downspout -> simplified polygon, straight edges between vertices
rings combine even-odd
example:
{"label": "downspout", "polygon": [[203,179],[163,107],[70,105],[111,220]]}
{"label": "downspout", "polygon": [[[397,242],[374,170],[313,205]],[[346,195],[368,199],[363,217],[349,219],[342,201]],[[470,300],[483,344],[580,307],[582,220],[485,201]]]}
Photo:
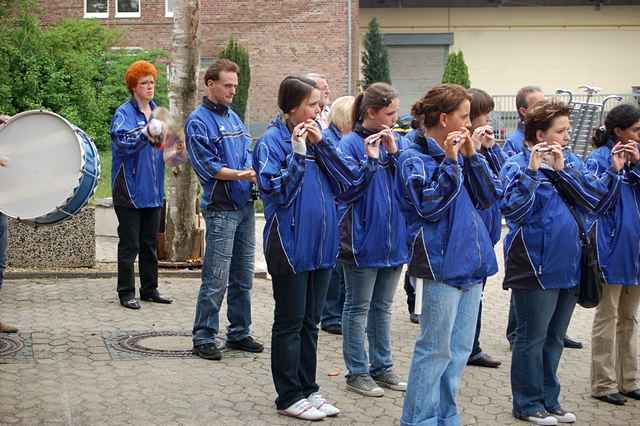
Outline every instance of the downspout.
{"label": "downspout", "polygon": [[352,82],[352,0],[347,0],[347,64],[347,94],[352,96],[352,89],[353,91]]}

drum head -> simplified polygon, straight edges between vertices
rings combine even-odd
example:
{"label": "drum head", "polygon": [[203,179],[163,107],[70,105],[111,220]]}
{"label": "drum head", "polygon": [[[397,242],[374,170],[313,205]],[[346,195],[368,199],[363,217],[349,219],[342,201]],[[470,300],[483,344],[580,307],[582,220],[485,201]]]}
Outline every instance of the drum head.
{"label": "drum head", "polygon": [[33,219],[44,215],[63,205],[67,199],[73,195],[74,189],[78,186],[82,161],[82,153],[78,138],[70,123],[54,113],[41,111],[29,111],[14,116],[4,127],[0,127],[0,155],[9,159],[6,167],[0,167],[0,211],[11,217],[23,219]]}

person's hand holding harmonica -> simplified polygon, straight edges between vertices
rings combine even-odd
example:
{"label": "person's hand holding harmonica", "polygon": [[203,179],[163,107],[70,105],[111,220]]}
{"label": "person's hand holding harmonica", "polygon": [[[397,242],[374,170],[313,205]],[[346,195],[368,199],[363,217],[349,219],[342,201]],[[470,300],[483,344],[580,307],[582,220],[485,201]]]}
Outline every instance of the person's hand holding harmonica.
{"label": "person's hand holding harmonica", "polygon": [[444,148],[445,155],[450,161],[457,162],[458,158],[458,154],[460,150],[462,145],[466,142],[466,137],[464,133],[460,131],[455,131],[448,134],[445,140],[443,149]]}
{"label": "person's hand holding harmonica", "polygon": [[476,150],[469,129],[465,128],[461,128],[459,132],[460,133],[459,138],[457,143],[461,145],[459,151],[464,157],[470,157],[476,154]]}
{"label": "person's hand holding harmonica", "polygon": [[621,171],[624,167],[627,162],[627,158],[628,156],[626,151],[624,148],[625,144],[619,142],[612,147],[611,156],[611,161],[612,165],[616,171]]}
{"label": "person's hand holding harmonica", "polygon": [[481,147],[487,149],[491,148],[495,143],[494,133],[493,128],[489,125],[481,126],[475,129],[472,135],[472,139],[476,150],[480,150]]}
{"label": "person's hand holding harmonica", "polygon": [[621,141],[614,146],[612,150],[612,158],[617,155],[623,157],[625,162],[626,163],[637,164],[640,160],[640,152],[638,148],[638,143],[632,140],[628,140],[626,143]]}

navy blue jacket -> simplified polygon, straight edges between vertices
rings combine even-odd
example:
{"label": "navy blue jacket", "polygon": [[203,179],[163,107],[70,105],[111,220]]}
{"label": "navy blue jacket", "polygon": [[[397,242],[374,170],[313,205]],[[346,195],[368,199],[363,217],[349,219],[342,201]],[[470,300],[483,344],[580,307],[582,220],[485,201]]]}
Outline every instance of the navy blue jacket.
{"label": "navy blue jacket", "polygon": [[503,147],[505,154],[509,157],[513,156],[520,153],[524,150],[524,142],[525,138],[524,131],[524,126],[522,122],[519,122],[517,128],[511,135],[507,137],[506,141]]}
{"label": "navy blue jacket", "polygon": [[[504,241],[505,275],[503,288],[571,288],[578,284],[580,276],[581,245],[578,226],[570,208],[576,209],[578,217],[584,216],[581,212],[594,212],[609,204],[614,194],[608,190],[616,188],[618,177],[615,173],[605,174],[598,179],[584,168],[582,162],[571,152],[565,151],[565,168],[560,172],[540,169],[534,172],[528,169],[530,150],[526,147],[523,152],[510,158],[502,168],[501,177],[505,190],[500,207],[509,227],[509,232]],[[564,188],[562,196],[558,191],[558,185]]]}
{"label": "navy blue jacket", "polygon": [[[147,126],[147,120],[134,99],[130,99],[117,108],[112,119],[110,134],[112,142],[112,193],[114,206],[134,208],[153,208],[162,206],[164,197],[164,165],[162,149],[153,148],[142,131]],[[152,110],[156,108],[156,104],[152,100],[150,104]]]}
{"label": "navy blue jacket", "polygon": [[[640,285],[640,163],[632,167],[626,166],[621,172],[620,184],[613,189],[613,201],[606,210],[602,212],[596,224],[599,261],[608,283],[616,285],[627,285],[631,286]],[[615,142],[611,139],[608,144],[595,149],[591,154],[586,163],[589,170],[601,179],[615,172],[611,167],[611,151]]]}
{"label": "navy blue jacket", "polygon": [[193,167],[202,185],[201,202],[202,209],[223,210],[227,211],[241,209],[251,201],[251,182],[243,180],[219,180],[214,177],[223,167],[239,170],[252,169],[252,160],[249,150],[251,143],[251,138],[245,126],[237,114],[226,106],[211,103],[206,97],[202,104],[197,107],[189,116],[185,124],[185,133],[187,150]]}
{"label": "navy blue jacket", "polygon": [[266,132],[257,142],[253,155],[253,166],[257,174],[258,185],[265,209],[264,252],[270,274],[275,275],[298,273],[311,270],[331,268],[335,265],[338,248],[337,232],[338,220],[335,198],[337,194],[373,174],[378,165],[378,160],[369,158],[358,164],[347,164],[338,152],[335,146],[325,140],[315,145],[308,144],[306,157],[292,151],[290,130],[280,116],[270,123]]}
{"label": "navy blue jacket", "polygon": [[501,183],[481,153],[465,159],[461,154],[456,162],[447,159],[436,141],[418,134],[414,144],[401,153],[399,160],[400,183],[402,196],[400,205],[407,218],[411,258],[408,272],[412,276],[443,282],[449,285],[463,288],[480,283],[485,278],[496,273],[498,268],[490,236],[476,208],[487,208],[500,198],[502,191]]}
{"label": "navy blue jacket", "polygon": [[[373,175],[352,185],[349,191],[342,194],[338,199],[347,203],[347,210],[340,224],[340,244],[339,261],[361,268],[371,268],[394,267],[408,262],[408,249],[406,243],[406,219],[397,206],[397,161],[399,153],[391,155],[380,145],[380,166]],[[361,163],[366,161],[364,138],[374,133],[357,125],[356,130],[344,136],[340,142],[340,151],[352,162]],[[396,143],[399,150],[406,149],[406,141],[396,133]]]}

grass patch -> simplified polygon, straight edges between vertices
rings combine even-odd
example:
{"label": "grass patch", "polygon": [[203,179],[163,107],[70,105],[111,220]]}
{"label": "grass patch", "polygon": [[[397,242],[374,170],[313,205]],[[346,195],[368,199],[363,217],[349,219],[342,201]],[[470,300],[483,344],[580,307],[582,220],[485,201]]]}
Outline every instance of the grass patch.
{"label": "grass patch", "polygon": [[107,198],[112,196],[111,183],[111,175],[112,155],[110,150],[99,152],[100,159],[101,165],[101,173],[100,178],[97,189],[96,188],[95,198]]}

